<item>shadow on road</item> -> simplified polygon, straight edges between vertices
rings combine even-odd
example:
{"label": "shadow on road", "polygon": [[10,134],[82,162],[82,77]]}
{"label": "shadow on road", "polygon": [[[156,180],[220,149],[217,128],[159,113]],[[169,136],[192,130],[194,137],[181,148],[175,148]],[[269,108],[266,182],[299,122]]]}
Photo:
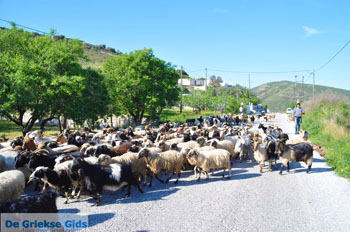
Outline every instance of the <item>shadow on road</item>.
{"label": "shadow on road", "polygon": [[78,213],[81,211],[79,209],[75,208],[70,208],[66,209],[61,209],[57,211],[60,213]]}
{"label": "shadow on road", "polygon": [[246,179],[258,177],[262,175],[263,174],[257,173],[247,173],[249,174],[245,174],[235,175],[231,177],[232,179],[237,180]]}
{"label": "shadow on road", "polygon": [[[173,194],[180,190],[179,186],[190,186],[210,183],[218,181],[234,181],[242,179],[247,179],[261,176],[261,174],[250,173],[246,170],[238,169],[232,169],[230,179],[227,179],[226,176],[228,174],[227,170],[225,173],[225,177],[226,178],[222,178],[222,170],[216,171],[212,176],[210,171],[210,173],[208,182],[206,179],[206,175],[202,175],[199,183],[193,174],[193,171],[184,171],[181,175],[181,177],[178,184],[174,184],[177,176],[176,174],[167,184],[163,184],[154,178],[152,187],[147,186],[143,186],[144,193],[143,194],[138,191],[136,187],[132,186],[132,195],[128,198],[124,198],[126,191],[118,191],[114,194],[108,191],[104,191],[102,201],[102,205],[105,205],[117,203],[123,204],[132,203],[138,203],[150,201],[156,201],[163,200],[168,196]],[[90,198],[85,200],[92,204],[96,201]],[[165,175],[160,175],[161,179],[165,180]]]}
{"label": "shadow on road", "polygon": [[[326,168],[311,168],[310,174],[311,173],[318,173],[329,172],[333,170],[333,169],[328,167]],[[306,169],[299,169],[294,171],[297,173],[302,172],[306,172]]]}
{"label": "shadow on road", "polygon": [[108,220],[114,217],[115,215],[115,213],[100,213],[98,214],[94,214],[88,215],[88,219],[89,227],[90,227],[103,223]]}
{"label": "shadow on road", "polygon": [[324,159],[314,158],[313,157],[313,162],[320,162],[324,163],[326,161]]}
{"label": "shadow on road", "polygon": [[241,164],[239,161],[235,161],[232,166],[234,168],[250,168],[255,166],[258,165],[257,162],[251,162],[243,161]]}
{"label": "shadow on road", "polygon": [[[231,171],[231,175],[230,179],[227,179],[228,171],[226,170],[225,174],[225,178],[222,177],[222,169],[215,171],[213,176],[211,171],[209,174],[209,181],[206,180],[206,175],[202,174],[200,182],[197,181],[197,177],[194,176],[194,172],[191,170],[187,170],[182,172],[178,184],[174,184],[177,177],[176,175],[168,182],[170,183],[163,184],[154,178],[152,187],[146,186],[142,186],[145,193],[140,193],[136,187],[132,185],[132,192],[129,198],[125,198],[124,196],[126,193],[126,189],[123,191],[119,190],[114,193],[110,191],[103,191],[102,201],[101,205],[106,205],[118,203],[122,204],[133,203],[138,203],[150,201],[154,201],[163,200],[168,196],[174,194],[181,189],[176,186],[187,186],[205,184],[220,181],[235,181],[237,180],[253,178],[261,176],[261,173],[246,173],[249,171],[241,168],[245,168],[256,165],[258,164],[254,163],[248,163],[245,162],[241,163],[234,163]],[[91,203],[91,205],[95,204],[96,200],[87,196],[85,196],[79,200],[70,199],[70,204],[78,204],[81,202],[86,202]],[[76,213],[77,209],[67,209],[62,211],[65,213]],[[166,180],[168,176],[161,174],[159,176],[162,180]],[[149,182],[149,178],[147,181]]]}

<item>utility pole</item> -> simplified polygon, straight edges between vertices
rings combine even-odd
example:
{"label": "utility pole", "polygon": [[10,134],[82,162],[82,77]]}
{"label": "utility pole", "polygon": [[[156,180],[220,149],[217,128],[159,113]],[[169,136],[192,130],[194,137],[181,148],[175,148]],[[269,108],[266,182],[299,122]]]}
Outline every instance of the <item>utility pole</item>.
{"label": "utility pole", "polygon": [[294,92],[294,101],[296,102],[297,101],[296,96],[296,87],[297,75],[295,75],[295,79]]}
{"label": "utility pole", "polygon": [[180,110],[180,114],[182,114],[182,110],[183,106],[182,104],[183,92],[183,66],[181,66],[180,74],[181,80],[181,95]]}
{"label": "utility pole", "polygon": [[250,92],[251,86],[250,77],[250,73],[248,76],[249,82],[249,86],[248,95],[249,105],[250,103]]}
{"label": "utility pole", "polygon": [[315,70],[313,70],[313,100],[314,100],[315,86]]}
{"label": "utility pole", "polygon": [[304,102],[304,76],[302,76],[302,92],[303,90],[302,95],[302,99]]}
{"label": "utility pole", "polygon": [[205,86],[205,90],[207,90],[207,84],[208,86],[207,79],[207,68],[205,68],[205,80],[206,78]]}
{"label": "utility pole", "polygon": [[[208,87],[206,86],[208,86],[207,79],[207,68],[205,68],[205,77],[206,81],[205,82],[205,90],[206,92]],[[207,111],[207,104],[205,104],[205,111]]]}

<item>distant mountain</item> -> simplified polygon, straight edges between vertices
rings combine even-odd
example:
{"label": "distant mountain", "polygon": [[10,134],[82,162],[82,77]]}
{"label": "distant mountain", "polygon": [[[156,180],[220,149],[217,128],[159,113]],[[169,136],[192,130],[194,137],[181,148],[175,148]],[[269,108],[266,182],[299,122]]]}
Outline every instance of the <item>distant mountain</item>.
{"label": "distant mountain", "polygon": [[[267,104],[270,110],[270,111],[277,112],[285,111],[289,103],[293,101],[294,95],[295,83],[288,81],[280,81],[278,82],[272,82],[263,84],[252,89],[252,92],[260,98],[264,104]],[[348,90],[341,89],[330,87],[325,86],[315,85],[315,95],[323,93],[333,93],[339,96],[346,98],[350,101],[350,91]],[[302,84],[297,83],[296,88],[296,95],[303,101],[305,101],[312,98],[312,84],[304,84],[304,97],[302,97],[303,89]]]}

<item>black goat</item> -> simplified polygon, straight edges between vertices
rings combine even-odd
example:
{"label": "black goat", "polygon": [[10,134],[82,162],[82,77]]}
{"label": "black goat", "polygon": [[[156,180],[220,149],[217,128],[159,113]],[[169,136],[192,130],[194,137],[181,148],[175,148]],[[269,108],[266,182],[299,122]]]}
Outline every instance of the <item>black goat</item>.
{"label": "black goat", "polygon": [[275,169],[277,169],[277,146],[275,141],[273,137],[269,136],[268,136],[265,138],[266,150],[269,162],[269,170],[271,170],[272,162],[273,158],[274,159],[275,165]]}
{"label": "black goat", "polygon": [[14,200],[10,201],[7,201],[0,203],[0,213],[56,213],[58,212],[57,208],[56,203],[57,194],[53,192],[48,192],[44,193],[31,196],[25,196],[19,199]]}
{"label": "black goat", "polygon": [[23,144],[23,138],[21,137],[16,137],[10,144],[12,148],[15,148],[17,146],[22,146]]}
{"label": "black goat", "polygon": [[55,160],[57,157],[57,155],[51,155],[43,154],[43,152],[39,152],[35,153],[32,153],[29,158],[28,167],[33,170],[40,166],[48,167],[49,168],[53,169],[55,165]]}
{"label": "black goat", "polygon": [[304,162],[308,165],[307,171],[305,172],[309,173],[310,170],[312,165],[313,153],[313,149],[311,145],[307,143],[299,143],[292,145],[288,145],[287,146],[285,142],[279,142],[278,147],[280,153],[279,155],[282,162],[281,170],[280,170],[279,174],[282,174],[283,169],[283,165],[287,167],[287,171],[289,171],[289,163],[290,161],[297,162],[303,161]]}
{"label": "black goat", "polygon": [[59,191],[62,190],[64,191],[66,199],[65,203],[68,203],[68,194],[69,190],[72,186],[72,182],[68,172],[65,170],[61,170],[57,171],[46,167],[38,167],[31,175],[29,178],[29,181],[41,180],[42,181],[49,184],[49,186]]}
{"label": "black goat", "polygon": [[128,192],[124,197],[129,197],[131,193],[131,185],[137,186],[140,192],[143,193],[140,183],[137,177],[132,173],[131,165],[117,164],[111,164],[106,166],[98,165],[93,165],[88,163],[82,159],[75,159],[73,162],[72,171],[75,172],[79,171],[84,179],[85,181],[86,189],[91,193],[95,195],[97,200],[95,205],[100,205],[102,197],[102,190],[106,189],[115,191],[127,183],[128,188]]}

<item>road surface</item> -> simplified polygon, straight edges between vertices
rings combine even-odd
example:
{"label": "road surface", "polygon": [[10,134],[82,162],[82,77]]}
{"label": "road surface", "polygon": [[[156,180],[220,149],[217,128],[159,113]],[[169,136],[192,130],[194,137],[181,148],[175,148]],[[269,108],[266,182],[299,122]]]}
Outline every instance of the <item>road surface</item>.
{"label": "road surface", "polygon": [[[59,211],[63,213],[80,213],[89,214],[90,231],[223,231],[339,231],[350,231],[350,184],[349,180],[336,176],[319,155],[315,153],[310,174],[306,174],[305,164],[293,163],[288,174],[285,170],[282,176],[276,171],[269,172],[264,167],[264,173],[260,175],[257,163],[233,163],[232,176],[229,180],[221,178],[221,171],[217,171],[208,181],[202,180],[198,183],[190,171],[185,172],[180,180],[178,185],[174,185],[174,179],[167,184],[162,184],[156,181],[152,188],[144,187],[145,193],[141,195],[135,187],[130,198],[124,199],[120,191],[113,195],[109,192],[104,193],[101,207],[91,207],[95,200],[85,197],[79,201],[73,200],[68,204],[63,204],[64,199],[59,196],[58,203]],[[287,116],[283,114],[278,114],[275,123],[288,133],[293,133],[293,124],[287,122]]]}

